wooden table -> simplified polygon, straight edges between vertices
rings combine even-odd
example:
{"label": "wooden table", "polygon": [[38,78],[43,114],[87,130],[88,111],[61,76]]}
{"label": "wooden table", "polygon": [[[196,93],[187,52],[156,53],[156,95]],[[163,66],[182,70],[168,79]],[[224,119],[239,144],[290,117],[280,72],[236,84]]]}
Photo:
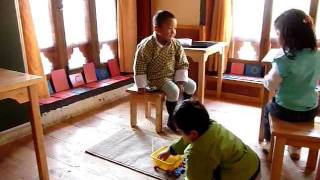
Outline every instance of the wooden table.
{"label": "wooden table", "polygon": [[43,142],[44,137],[43,136],[43,131],[42,126],[40,120],[40,116],[37,84],[42,81],[42,77],[13,71],[0,68],[0,100],[6,99],[8,98],[13,99],[20,103],[30,102],[31,108],[31,119],[30,119],[32,130],[33,138],[35,149],[39,174],[39,178],[42,180],[46,180],[49,179],[48,172],[45,149]]}
{"label": "wooden table", "polygon": [[226,45],[226,43],[222,42],[217,42],[217,43],[209,47],[205,48],[184,48],[186,55],[190,57],[193,61],[198,63],[198,85],[197,89],[198,93],[198,100],[202,103],[204,102],[205,84],[205,73],[206,69],[205,68],[206,62],[209,56],[216,53],[219,53],[218,69],[217,86],[217,97],[220,98],[221,94],[223,75],[223,74],[225,67],[224,49]]}

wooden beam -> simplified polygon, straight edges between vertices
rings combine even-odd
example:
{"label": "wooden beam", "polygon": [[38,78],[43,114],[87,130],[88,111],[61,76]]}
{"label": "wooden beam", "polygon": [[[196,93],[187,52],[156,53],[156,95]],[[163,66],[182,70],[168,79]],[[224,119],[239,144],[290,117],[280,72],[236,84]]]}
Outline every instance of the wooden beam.
{"label": "wooden beam", "polygon": [[93,62],[97,65],[100,64],[100,58],[99,53],[100,55],[100,49],[98,37],[97,23],[96,10],[96,5],[95,0],[88,0],[88,6],[89,22],[90,36],[90,40],[89,45],[90,43],[90,49],[92,53]]}
{"label": "wooden beam", "polygon": [[259,51],[259,60],[260,62],[267,53],[270,48],[270,32],[271,26],[272,10],[273,0],[266,0],[264,6],[263,18],[263,22],[261,36]]}
{"label": "wooden beam", "polygon": [[62,0],[52,0],[48,2],[51,4],[51,10],[54,28],[55,38],[55,44],[57,56],[57,62],[55,62],[53,63],[54,69],[66,68],[68,64],[67,48],[65,34],[63,20],[63,9]]}
{"label": "wooden beam", "polygon": [[317,17],[318,6],[319,0],[311,0],[309,14],[313,19],[315,24]]}

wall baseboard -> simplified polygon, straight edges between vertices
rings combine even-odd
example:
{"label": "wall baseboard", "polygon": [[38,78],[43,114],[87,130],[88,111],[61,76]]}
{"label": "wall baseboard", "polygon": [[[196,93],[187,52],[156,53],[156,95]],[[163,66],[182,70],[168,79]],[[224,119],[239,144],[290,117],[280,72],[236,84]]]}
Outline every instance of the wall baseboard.
{"label": "wall baseboard", "polygon": [[[91,110],[96,109],[104,105],[108,104],[125,97],[129,95],[124,91],[134,84],[130,84],[125,86],[91,97],[71,104],[42,114],[41,119],[42,125],[44,129],[48,127],[71,118],[87,112]],[[0,145],[8,143],[18,139],[31,134],[31,127],[30,122],[23,124],[7,130],[0,132]]]}

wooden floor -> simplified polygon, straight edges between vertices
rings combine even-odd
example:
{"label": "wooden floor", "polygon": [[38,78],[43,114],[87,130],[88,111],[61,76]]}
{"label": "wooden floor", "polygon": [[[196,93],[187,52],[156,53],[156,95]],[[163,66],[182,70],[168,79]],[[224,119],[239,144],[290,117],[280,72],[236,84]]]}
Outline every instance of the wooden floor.
{"label": "wooden floor", "polygon": [[[49,169],[50,179],[57,180],[122,180],[126,179],[135,180],[147,180],[152,178],[129,169],[98,158],[85,153],[86,149],[98,143],[119,130],[125,128],[130,128],[129,123],[129,106],[128,99],[122,99],[103,108],[66,121],[45,130],[45,144]],[[206,97],[205,104],[210,114],[211,118],[216,120],[221,123],[254,149],[260,157],[262,162],[261,168],[261,179],[269,179],[270,172],[268,163],[257,141],[258,137],[258,133],[260,109],[257,105],[239,103],[239,102],[224,100],[218,100],[212,97]],[[0,146],[0,179],[7,180],[25,179],[30,180],[38,179],[38,176],[33,144],[30,136],[12,143]],[[301,161],[296,162],[292,162],[286,154],[283,171],[283,179],[314,179],[315,172],[308,174],[303,174],[306,158],[306,153],[304,149]],[[143,118],[142,106],[138,111],[139,115],[138,120]],[[164,118],[167,118],[167,113],[164,113]],[[144,130],[155,131],[150,128]]]}

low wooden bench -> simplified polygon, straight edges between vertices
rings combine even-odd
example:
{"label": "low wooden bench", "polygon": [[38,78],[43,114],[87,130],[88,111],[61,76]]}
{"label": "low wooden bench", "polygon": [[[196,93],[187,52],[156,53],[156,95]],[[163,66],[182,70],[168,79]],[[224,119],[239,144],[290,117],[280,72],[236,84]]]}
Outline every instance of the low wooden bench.
{"label": "low wooden bench", "polygon": [[[279,119],[275,117],[269,116],[271,133],[271,147],[269,155],[269,160],[271,160],[271,179],[273,180],[277,179],[281,179],[281,174],[283,162],[283,158],[285,145],[296,146],[301,147],[305,147],[309,148],[309,152],[306,167],[306,171],[313,171],[316,166],[318,156],[318,152],[320,148],[320,122],[313,122],[293,123],[287,122]],[[319,171],[317,177],[320,173]]]}
{"label": "low wooden bench", "polygon": [[147,92],[144,94],[139,94],[138,91],[137,87],[133,86],[134,87],[131,87],[126,90],[130,95],[130,119],[131,127],[135,127],[137,124],[137,103],[138,99],[144,99],[145,105],[145,117],[150,119],[151,115],[151,104],[154,104],[156,109],[156,132],[158,133],[162,132],[162,121],[163,103],[165,98],[165,94],[161,91]]}

